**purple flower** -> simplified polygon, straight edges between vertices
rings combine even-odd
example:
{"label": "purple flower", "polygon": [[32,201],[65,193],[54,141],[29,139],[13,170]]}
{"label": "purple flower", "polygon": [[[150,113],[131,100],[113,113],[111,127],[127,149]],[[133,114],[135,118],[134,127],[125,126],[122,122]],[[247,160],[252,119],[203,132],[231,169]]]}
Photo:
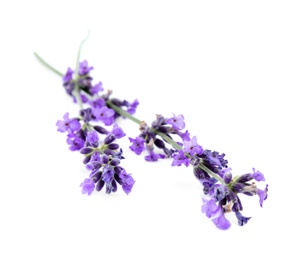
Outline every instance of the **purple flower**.
{"label": "purple flower", "polygon": [[127,195],[131,192],[132,189],[135,182],[135,181],[131,175],[125,172],[127,171],[123,170],[119,173],[119,177],[121,181],[122,188]]}
{"label": "purple flower", "polygon": [[94,119],[95,119],[95,118],[92,112],[92,109],[88,107],[89,108],[83,109],[80,111],[80,116],[82,116],[84,122],[88,123],[89,122]]}
{"label": "purple flower", "polygon": [[129,139],[132,144],[129,148],[133,151],[138,155],[140,155],[145,149],[145,144],[144,146],[145,141],[144,139],[140,137],[136,137],[136,139],[130,138]]}
{"label": "purple flower", "polygon": [[57,130],[61,132],[66,132],[66,130],[69,134],[73,134],[76,130],[77,131],[82,127],[77,119],[70,119],[69,116],[69,112],[65,113],[63,117],[64,119],[64,121],[60,120],[57,121],[56,126],[58,126],[58,128]]}
{"label": "purple flower", "polygon": [[97,148],[99,144],[99,138],[98,133],[94,130],[89,132],[88,132],[86,140],[88,141],[91,146]]}
{"label": "purple flower", "polygon": [[105,106],[105,100],[103,98],[99,98],[97,99],[96,99],[89,101],[90,106],[94,108],[101,108]]}
{"label": "purple flower", "polygon": [[88,193],[86,194],[91,195],[95,187],[95,185],[93,181],[92,180],[87,178],[87,179],[84,180],[80,185],[81,188],[82,186],[82,191],[81,189],[82,194]]}
{"label": "purple flower", "polygon": [[239,212],[235,212],[236,216],[238,220],[239,225],[242,226],[248,222],[251,218],[252,217],[245,217]]}
{"label": "purple flower", "polygon": [[88,67],[88,63],[85,59],[83,62],[80,62],[79,69],[79,75],[81,76],[86,75],[94,68],[92,67]]}
{"label": "purple flower", "polygon": [[93,95],[97,94],[99,92],[104,90],[102,86],[102,82],[100,81],[99,83],[90,88],[90,93]]}
{"label": "purple flower", "polygon": [[[83,104],[84,102],[84,104],[88,102],[88,99],[85,95],[81,94],[80,97]],[[74,95],[73,97],[73,102],[76,103],[77,103],[76,97]]]}
{"label": "purple flower", "polygon": [[204,212],[208,218],[210,218],[214,216],[219,212],[220,208],[216,203],[215,200],[211,199],[207,200],[203,198],[202,199],[204,203],[201,208],[203,214]]}
{"label": "purple flower", "polygon": [[126,135],[122,129],[122,128],[117,125],[119,124],[115,124],[114,123],[113,128],[111,132],[117,139],[119,139],[125,136],[126,136]]}
{"label": "purple flower", "polygon": [[184,147],[185,152],[189,153],[192,157],[196,152],[196,154],[201,155],[203,152],[203,148],[197,143],[197,139],[195,135],[191,140],[190,142],[185,141],[184,143],[185,149]]}
{"label": "purple flower", "polygon": [[225,230],[229,229],[229,228],[231,225],[231,223],[226,219],[222,209],[221,210],[219,215],[213,219],[212,220],[213,223],[220,229]]}
{"label": "purple flower", "polygon": [[186,132],[183,133],[179,131],[177,131],[177,134],[181,137],[183,141],[190,141],[191,140],[190,135],[190,134],[187,129]]}
{"label": "purple flower", "polygon": [[229,193],[229,188],[228,190],[227,186],[223,185],[217,185],[217,187],[215,187],[213,196],[216,198],[216,201],[220,201],[224,199]]}
{"label": "purple flower", "polygon": [[158,154],[154,153],[151,149],[149,152],[149,155],[145,156],[145,160],[148,161],[157,161],[159,159],[164,159],[165,157],[165,155],[163,154]]}
{"label": "purple flower", "polygon": [[100,153],[101,152],[95,151],[92,155],[90,160],[91,162],[96,161],[100,162],[98,161],[100,161],[100,156],[101,158]]}
{"label": "purple flower", "polygon": [[112,181],[114,176],[114,171],[112,167],[110,166],[105,166],[102,176],[102,180],[106,183],[108,183]]}
{"label": "purple flower", "polygon": [[180,114],[181,115],[176,116],[173,114],[174,116],[171,118],[166,120],[166,123],[172,125],[173,129],[178,130],[180,130],[184,129],[185,125],[184,118],[184,116]]}
{"label": "purple flower", "polygon": [[67,143],[71,146],[68,148],[72,151],[80,150],[84,145],[84,140],[77,136],[75,136],[67,138]]}
{"label": "purple flower", "polygon": [[208,218],[212,218],[212,222],[219,228],[224,230],[228,229],[231,225],[229,221],[225,218],[223,209],[219,206],[216,204],[215,200],[211,199],[207,200],[203,198],[204,199],[202,199],[204,203],[201,208],[202,209],[202,213],[205,213]]}
{"label": "purple flower", "polygon": [[260,199],[259,201],[260,203],[261,208],[265,199],[266,201],[268,194],[267,196],[268,189],[268,185],[266,185],[265,190],[263,190],[257,189],[257,193]]}
{"label": "purple flower", "polygon": [[136,109],[139,104],[138,100],[136,99],[131,103],[130,103],[127,111],[128,113],[133,114],[136,112]]}
{"label": "purple flower", "polygon": [[171,157],[173,157],[173,161],[171,165],[172,166],[181,166],[183,164],[187,167],[188,167],[190,163],[190,159],[186,157],[183,151],[181,150],[179,150],[178,153],[175,154]]}
{"label": "purple flower", "polygon": [[63,77],[63,82],[65,83],[71,81],[73,79],[73,75],[74,71],[70,68],[68,66],[68,69],[64,76]]}
{"label": "purple flower", "polygon": [[113,117],[115,113],[114,110],[108,108],[108,107],[105,106],[101,108],[93,108],[93,113],[97,120],[99,120],[103,121],[105,125],[111,125],[113,122],[114,121],[114,117]]}
{"label": "purple flower", "polygon": [[260,181],[265,181],[264,175],[259,171],[256,171],[254,167],[253,170],[252,168],[253,172],[252,176],[255,180],[259,182]]}

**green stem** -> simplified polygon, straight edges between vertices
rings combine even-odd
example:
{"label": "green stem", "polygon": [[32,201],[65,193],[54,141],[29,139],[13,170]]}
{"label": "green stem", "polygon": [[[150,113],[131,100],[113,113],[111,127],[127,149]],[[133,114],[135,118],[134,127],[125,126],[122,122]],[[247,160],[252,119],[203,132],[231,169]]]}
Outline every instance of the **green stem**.
{"label": "green stem", "polygon": [[223,184],[225,184],[224,180],[219,176],[213,172],[204,165],[202,164],[200,164],[196,167],[198,167],[206,172],[216,179]]}
{"label": "green stem", "polygon": [[86,42],[89,36],[89,32],[87,36],[82,42],[81,42],[78,50],[76,63],[74,75],[75,81],[74,94],[79,105],[80,109],[83,109],[82,100],[81,100],[79,84],[79,73],[78,75],[79,67],[80,55],[83,44]]}
{"label": "green stem", "polygon": [[152,131],[161,137],[165,140],[171,145],[178,150],[182,150],[183,148],[180,146],[174,141],[165,134],[156,130],[152,128],[151,129]]}
{"label": "green stem", "polygon": [[115,105],[110,101],[109,100],[105,103],[107,103],[109,107],[110,107],[119,114],[125,117],[130,119],[132,121],[140,125],[142,122],[142,121],[136,118],[130,114],[126,111]]}
{"label": "green stem", "polygon": [[59,71],[53,67],[49,64],[35,52],[33,53],[37,60],[43,65],[59,76],[61,76],[61,78],[64,74]]}

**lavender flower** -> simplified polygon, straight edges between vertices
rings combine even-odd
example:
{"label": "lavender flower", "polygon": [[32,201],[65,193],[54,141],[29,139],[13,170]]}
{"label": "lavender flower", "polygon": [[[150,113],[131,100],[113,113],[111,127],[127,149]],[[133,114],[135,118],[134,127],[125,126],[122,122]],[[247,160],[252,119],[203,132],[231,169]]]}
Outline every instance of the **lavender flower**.
{"label": "lavender flower", "polygon": [[93,69],[92,65],[91,67],[88,67],[88,63],[85,59],[84,61],[80,63],[79,68],[79,75],[82,76],[89,74],[89,72]]}
{"label": "lavender flower", "polygon": [[80,185],[81,188],[82,186],[82,194],[88,193],[86,194],[91,195],[95,187],[95,186],[94,182],[90,179],[86,178]]}
{"label": "lavender flower", "polygon": [[99,138],[98,133],[94,130],[89,132],[88,132],[86,140],[87,140],[92,147],[97,148],[99,144]]}
{"label": "lavender flower", "polygon": [[129,148],[133,151],[138,155],[139,155],[145,150],[145,146],[144,145],[145,141],[144,139],[140,137],[136,137],[135,139],[131,138],[129,138],[130,142],[132,142],[132,144]]}
{"label": "lavender flower", "polygon": [[252,168],[253,172],[252,176],[255,180],[259,182],[260,181],[265,181],[264,175],[259,171],[256,171],[254,167],[253,170]]}
{"label": "lavender flower", "polygon": [[114,121],[114,114],[115,114],[114,110],[107,108],[109,107],[104,106],[101,108],[95,108],[92,110],[93,114],[96,118],[96,120],[100,120],[105,123],[104,124],[108,126],[112,124]]}
{"label": "lavender flower", "polygon": [[197,139],[195,135],[191,140],[192,141],[187,142],[186,140],[184,143],[184,145],[185,149],[184,147],[185,152],[189,153],[192,157],[195,153],[199,155],[202,154],[203,150],[203,148],[197,143]]}
{"label": "lavender flower", "polygon": [[184,152],[181,150],[179,150],[178,153],[174,154],[173,157],[172,166],[181,166],[183,164],[187,167],[188,167],[190,163],[190,159],[189,158],[185,156]]}
{"label": "lavender flower", "polygon": [[58,131],[62,132],[66,132],[66,131],[70,134],[72,134],[77,131],[81,128],[81,126],[78,120],[73,118],[74,119],[70,119],[69,116],[68,112],[63,115],[64,121],[60,120],[57,121],[56,126],[58,126]]}
{"label": "lavender flower", "polygon": [[172,125],[173,129],[177,130],[181,130],[184,129],[185,126],[184,117],[185,116],[181,115],[176,116],[174,115],[173,117],[166,120],[166,123]]}

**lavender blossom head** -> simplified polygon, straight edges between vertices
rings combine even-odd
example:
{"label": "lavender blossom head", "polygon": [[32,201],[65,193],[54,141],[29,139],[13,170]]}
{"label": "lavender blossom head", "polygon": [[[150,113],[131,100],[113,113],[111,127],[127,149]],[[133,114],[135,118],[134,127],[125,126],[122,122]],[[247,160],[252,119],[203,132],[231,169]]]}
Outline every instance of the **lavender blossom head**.
{"label": "lavender blossom head", "polygon": [[131,138],[129,138],[129,139],[132,144],[129,148],[133,151],[138,155],[140,155],[145,149],[145,141],[144,139],[140,137],[136,137],[135,139]]}
{"label": "lavender blossom head", "polygon": [[126,135],[122,129],[122,128],[117,125],[119,124],[115,124],[114,123],[113,128],[111,132],[117,139],[119,139],[125,136],[126,136]]}
{"label": "lavender blossom head", "polygon": [[88,63],[85,59],[83,62],[80,62],[79,67],[79,75],[81,76],[89,74],[89,73],[93,68],[94,67],[90,67],[89,68]]}
{"label": "lavender blossom head", "polygon": [[77,131],[82,127],[77,119],[70,119],[69,116],[69,112],[65,113],[63,117],[64,119],[64,121],[60,120],[57,121],[56,125],[58,128],[57,130],[60,132],[66,132],[66,131],[71,134]]}
{"label": "lavender blossom head", "polygon": [[69,82],[73,79],[73,75],[74,71],[72,69],[68,67],[67,71],[63,77],[63,81],[64,83]]}
{"label": "lavender blossom head", "polygon": [[172,125],[173,129],[177,130],[181,130],[185,128],[184,116],[180,114],[181,115],[176,116],[173,114],[174,116],[171,118],[167,119],[166,123]]}
{"label": "lavender blossom head", "polygon": [[201,155],[203,153],[203,149],[197,142],[197,138],[195,135],[189,142],[187,141],[184,142],[184,151],[188,153],[192,156],[196,153],[196,154]]}
{"label": "lavender blossom head", "polygon": [[115,113],[114,110],[107,108],[109,107],[104,106],[101,108],[93,108],[93,114],[96,118],[96,120],[101,120],[104,124],[108,126],[112,124],[114,121],[114,117],[113,117]]}
{"label": "lavender blossom head", "polygon": [[174,166],[181,166],[183,164],[187,167],[188,167],[190,163],[190,159],[187,157],[186,156],[182,150],[179,150],[177,154],[176,152],[173,156],[173,160],[171,165]]}

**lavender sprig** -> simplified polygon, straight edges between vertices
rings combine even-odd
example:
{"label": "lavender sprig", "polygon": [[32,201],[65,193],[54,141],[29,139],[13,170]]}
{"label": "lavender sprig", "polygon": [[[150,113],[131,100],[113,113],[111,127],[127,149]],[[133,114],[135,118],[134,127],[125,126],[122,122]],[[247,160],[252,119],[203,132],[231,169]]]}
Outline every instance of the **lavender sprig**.
{"label": "lavender sprig", "polygon": [[[198,144],[196,136],[191,138],[189,132],[184,130],[185,124],[183,115],[174,115],[170,118],[166,118],[161,115],[157,115],[156,120],[152,122],[151,126],[133,116],[138,105],[137,99],[131,103],[114,98],[110,98],[112,91],[108,91],[104,94],[98,94],[104,90],[101,82],[95,84],[91,83],[93,79],[89,74],[93,67],[89,67],[87,61],[79,62],[81,45],[79,49],[75,72],[70,67],[64,74],[55,69],[43,60],[38,54],[34,53],[37,59],[43,64],[58,75],[63,77],[63,85],[66,91],[80,107],[79,117],[70,118],[66,112],[62,120],[57,121],[58,131],[67,133],[67,142],[71,151],[79,150],[85,157],[83,162],[91,174],[81,184],[82,192],[91,195],[95,188],[99,192],[105,185],[107,193],[116,192],[118,183],[126,193],[129,194],[135,182],[131,175],[127,173],[119,164],[123,157],[122,149],[114,141],[126,135],[122,129],[115,123],[115,119],[120,116],[127,118],[139,125],[140,135],[135,138],[129,138],[131,143],[130,149],[139,155],[146,151],[145,161],[155,161],[166,158],[172,158],[171,166],[192,165],[194,174],[203,187],[203,193],[208,196],[203,199],[202,212],[219,228],[224,230],[230,227],[230,221],[226,218],[225,213],[234,212],[241,226],[249,221],[251,217],[244,217],[241,213],[243,207],[238,195],[243,194],[250,196],[258,195],[261,208],[267,197],[268,185],[263,189],[258,188],[255,182],[265,181],[264,175],[253,168],[253,172],[233,177],[224,154],[220,154],[216,151],[204,149]],[[111,132],[104,127],[113,125]],[[173,140],[177,137],[178,141]],[[97,123],[105,124],[103,126]]]}

